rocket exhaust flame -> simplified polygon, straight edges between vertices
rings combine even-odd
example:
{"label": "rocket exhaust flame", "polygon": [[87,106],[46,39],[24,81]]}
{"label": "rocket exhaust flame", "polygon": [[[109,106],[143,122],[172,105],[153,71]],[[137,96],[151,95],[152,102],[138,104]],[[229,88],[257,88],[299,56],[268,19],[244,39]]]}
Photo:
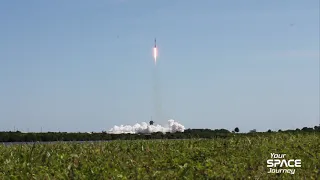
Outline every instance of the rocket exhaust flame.
{"label": "rocket exhaust flame", "polygon": [[153,51],[154,61],[156,65],[157,59],[157,48],[155,47],[154,46]]}

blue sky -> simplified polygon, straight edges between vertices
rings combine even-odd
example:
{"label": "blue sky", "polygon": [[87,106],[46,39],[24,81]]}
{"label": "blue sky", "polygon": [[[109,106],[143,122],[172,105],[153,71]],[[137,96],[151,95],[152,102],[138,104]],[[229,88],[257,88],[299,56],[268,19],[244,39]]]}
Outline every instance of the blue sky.
{"label": "blue sky", "polygon": [[[24,131],[54,131],[95,131],[108,130],[115,125],[128,124],[132,125],[138,122],[148,121],[152,115],[158,122],[163,123],[171,118],[177,120],[187,128],[225,128],[231,130],[239,126],[239,131],[300,128],[319,124],[319,0],[307,0],[260,1],[252,0],[241,1],[203,0],[199,1],[171,0],[152,1],[148,0],[97,0],[93,1],[77,0],[37,1],[33,0],[25,1],[0,1],[0,130],[11,130],[15,128]],[[155,36],[159,50],[158,65],[154,66],[152,52]],[[154,108],[161,103],[162,110]],[[155,83],[158,89],[154,92]]]}

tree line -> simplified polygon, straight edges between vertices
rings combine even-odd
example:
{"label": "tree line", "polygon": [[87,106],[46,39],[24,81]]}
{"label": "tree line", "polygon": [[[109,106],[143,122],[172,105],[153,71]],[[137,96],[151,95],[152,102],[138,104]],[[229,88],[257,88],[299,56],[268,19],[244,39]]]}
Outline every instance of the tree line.
{"label": "tree line", "polygon": [[[271,134],[277,132],[269,130],[266,132],[256,132],[256,130],[252,130],[248,133],[240,133],[240,129],[237,127],[232,131],[224,129],[217,129],[213,130],[209,129],[188,129],[183,132],[167,133],[164,134],[160,132],[148,134],[109,134],[105,132],[93,133],[80,133],[56,132],[34,133],[25,133],[18,131],[10,132],[0,132],[0,142],[31,142],[42,141],[46,142],[51,141],[97,141],[120,140],[127,140],[150,139],[182,139],[201,138],[205,139],[220,138],[227,138],[236,134],[241,135],[245,135],[250,136],[260,134]],[[320,126],[316,126],[312,128],[305,127],[301,129],[289,130],[281,131],[283,130],[278,130],[277,133],[306,133],[311,132],[320,133]]]}

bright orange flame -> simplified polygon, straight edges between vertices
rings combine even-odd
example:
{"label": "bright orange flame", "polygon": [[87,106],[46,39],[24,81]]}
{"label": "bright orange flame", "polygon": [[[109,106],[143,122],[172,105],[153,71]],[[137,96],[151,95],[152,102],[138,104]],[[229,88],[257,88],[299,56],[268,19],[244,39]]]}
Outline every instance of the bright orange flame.
{"label": "bright orange flame", "polygon": [[155,48],[154,46],[153,51],[154,61],[156,65],[157,60],[157,56],[158,54],[156,46]]}

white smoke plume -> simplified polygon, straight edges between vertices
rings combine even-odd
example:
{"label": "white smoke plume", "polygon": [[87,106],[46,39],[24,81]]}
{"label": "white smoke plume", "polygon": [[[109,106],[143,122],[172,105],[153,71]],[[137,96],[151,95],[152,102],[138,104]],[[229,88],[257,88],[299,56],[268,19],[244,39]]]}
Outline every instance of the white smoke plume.
{"label": "white smoke plume", "polygon": [[171,119],[169,120],[168,121],[168,127],[164,127],[160,125],[150,125],[145,122],[143,122],[140,124],[135,124],[134,126],[126,125],[115,126],[108,131],[109,134],[121,134],[126,133],[135,134],[142,133],[147,134],[149,133],[160,132],[164,133],[169,132],[173,133],[176,132],[184,132],[185,128],[183,125],[176,122],[172,119]]}

